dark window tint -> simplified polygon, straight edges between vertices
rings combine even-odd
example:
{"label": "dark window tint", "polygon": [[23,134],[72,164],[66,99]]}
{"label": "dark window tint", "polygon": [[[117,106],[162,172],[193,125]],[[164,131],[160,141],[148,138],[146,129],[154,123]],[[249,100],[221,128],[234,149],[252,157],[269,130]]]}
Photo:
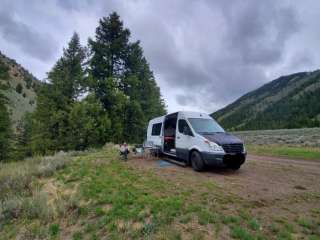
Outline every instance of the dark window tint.
{"label": "dark window tint", "polygon": [[191,135],[192,135],[192,134],[191,130],[186,121],[187,120],[180,119],[178,124],[179,132],[184,134]]}
{"label": "dark window tint", "polygon": [[163,123],[156,123],[158,124],[153,124],[152,129],[152,134],[153,136],[157,136],[160,135],[162,124]]}

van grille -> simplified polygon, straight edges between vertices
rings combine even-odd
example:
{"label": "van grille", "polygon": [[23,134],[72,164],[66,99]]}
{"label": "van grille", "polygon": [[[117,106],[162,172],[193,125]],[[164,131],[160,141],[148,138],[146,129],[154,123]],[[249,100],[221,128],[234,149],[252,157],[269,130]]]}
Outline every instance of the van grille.
{"label": "van grille", "polygon": [[243,144],[241,143],[237,144],[223,144],[222,147],[226,153],[242,153],[243,151]]}

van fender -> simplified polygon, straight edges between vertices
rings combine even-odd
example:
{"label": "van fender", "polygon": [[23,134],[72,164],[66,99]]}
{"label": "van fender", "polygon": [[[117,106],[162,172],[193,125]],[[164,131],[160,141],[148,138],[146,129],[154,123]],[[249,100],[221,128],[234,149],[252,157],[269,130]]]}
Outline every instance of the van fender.
{"label": "van fender", "polygon": [[202,150],[202,149],[198,147],[200,146],[193,145],[195,146],[191,146],[188,150],[189,151],[188,156],[189,156],[187,160],[187,164],[190,164],[190,160],[191,152],[194,151],[198,151],[200,154],[201,156]]}

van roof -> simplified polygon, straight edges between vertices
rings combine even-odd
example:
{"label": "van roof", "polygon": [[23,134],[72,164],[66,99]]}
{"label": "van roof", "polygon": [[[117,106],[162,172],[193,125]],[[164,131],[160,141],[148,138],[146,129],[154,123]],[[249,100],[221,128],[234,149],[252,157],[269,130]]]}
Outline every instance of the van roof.
{"label": "van roof", "polygon": [[157,117],[150,120],[149,123],[158,123],[163,122],[165,116],[159,116],[161,117]]}
{"label": "van roof", "polygon": [[150,120],[150,123],[161,122],[162,122],[167,115],[169,115],[173,114],[178,113],[182,115],[186,118],[212,118],[206,113],[199,112],[187,111],[177,111],[179,112],[174,112],[163,116],[157,117],[153,119]]}
{"label": "van roof", "polygon": [[179,111],[180,114],[187,118],[212,118],[206,113],[198,112],[188,111]]}

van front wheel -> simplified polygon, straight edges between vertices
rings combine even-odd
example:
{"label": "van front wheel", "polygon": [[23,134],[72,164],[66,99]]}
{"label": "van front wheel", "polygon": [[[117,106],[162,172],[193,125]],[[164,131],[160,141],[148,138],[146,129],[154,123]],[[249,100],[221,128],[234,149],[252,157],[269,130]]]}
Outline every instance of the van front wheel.
{"label": "van front wheel", "polygon": [[199,152],[195,151],[194,150],[191,154],[191,162],[192,168],[196,171],[202,171],[204,169],[205,165],[201,156]]}

